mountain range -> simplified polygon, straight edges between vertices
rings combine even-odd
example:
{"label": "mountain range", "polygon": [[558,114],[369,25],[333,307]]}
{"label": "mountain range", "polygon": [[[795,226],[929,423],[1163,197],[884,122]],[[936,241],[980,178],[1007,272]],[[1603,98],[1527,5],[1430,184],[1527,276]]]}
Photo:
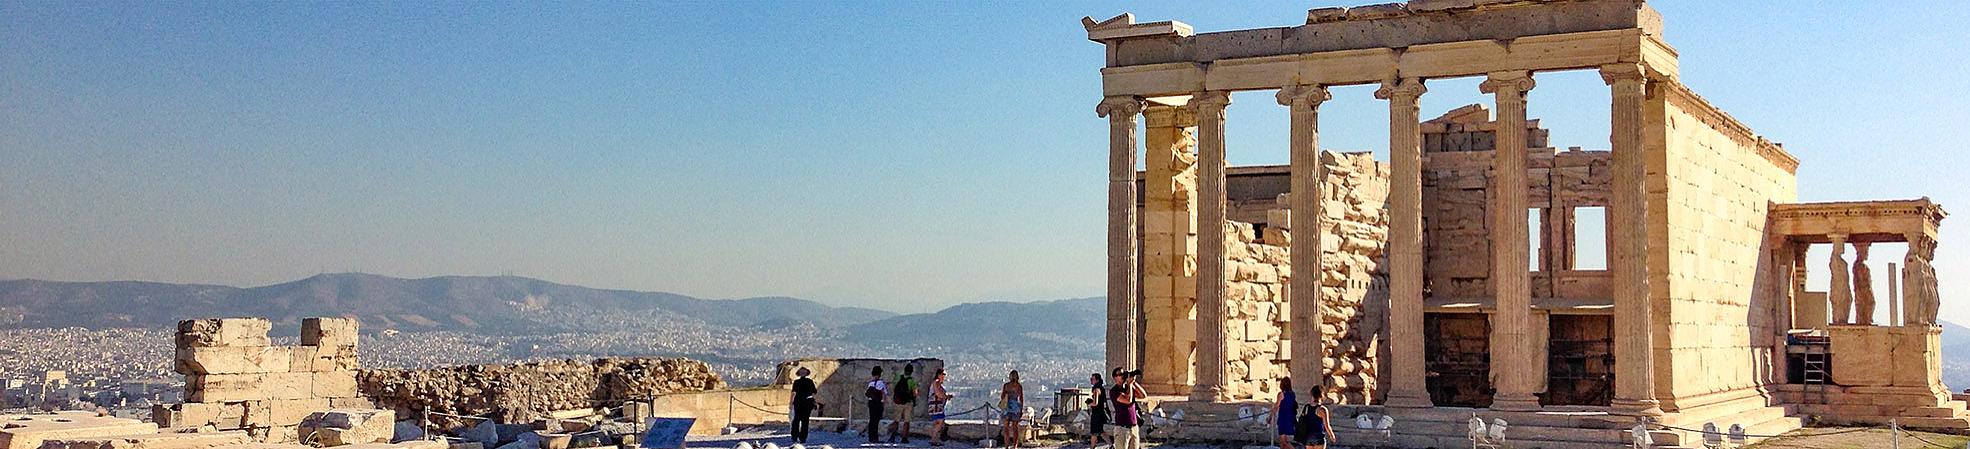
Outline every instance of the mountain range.
{"label": "mountain range", "polygon": [[0,328],[85,327],[89,328],[166,327],[186,318],[224,316],[259,316],[274,321],[277,329],[296,327],[301,318],[317,316],[350,316],[360,318],[367,329],[428,330],[457,330],[491,334],[521,334],[572,330],[563,318],[566,311],[645,311],[716,326],[751,326],[766,323],[808,322],[833,326],[851,326],[897,316],[891,312],[855,307],[836,307],[798,298],[764,297],[728,300],[701,299],[674,293],[595,289],[514,276],[479,277],[455,276],[408,279],[361,273],[321,274],[296,281],[251,288],[205,285],[120,281],[106,282],[0,281]]}

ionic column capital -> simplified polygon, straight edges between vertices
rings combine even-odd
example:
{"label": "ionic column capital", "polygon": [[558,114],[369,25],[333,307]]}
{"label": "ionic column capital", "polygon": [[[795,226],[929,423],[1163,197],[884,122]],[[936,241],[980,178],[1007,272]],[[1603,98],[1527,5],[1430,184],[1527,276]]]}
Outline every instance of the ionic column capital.
{"label": "ionic column capital", "polygon": [[1276,99],[1280,105],[1292,107],[1318,108],[1320,104],[1332,98],[1330,91],[1324,86],[1303,84],[1295,84],[1279,89],[1276,95]]}
{"label": "ionic column capital", "polygon": [[1197,113],[1209,112],[1221,112],[1232,102],[1228,91],[1205,91],[1194,94],[1188,103]]}
{"label": "ionic column capital", "polygon": [[1646,81],[1646,70],[1639,64],[1624,63],[1604,65],[1600,67],[1600,73],[1605,83],[1611,86],[1617,85],[1617,83],[1631,82],[1636,83]]}
{"label": "ionic column capital", "polygon": [[1140,98],[1132,96],[1112,96],[1104,98],[1098,105],[1096,111],[1098,117],[1111,118],[1119,116],[1124,117],[1134,116],[1142,112],[1144,105]]}
{"label": "ionic column capital", "polygon": [[1414,101],[1427,91],[1423,81],[1417,78],[1386,79],[1374,94],[1375,98],[1386,100],[1401,99]]}
{"label": "ionic column capital", "polygon": [[1489,72],[1487,79],[1479,85],[1481,92],[1486,93],[1495,93],[1506,92],[1522,94],[1533,89],[1537,85],[1530,72],[1526,71]]}

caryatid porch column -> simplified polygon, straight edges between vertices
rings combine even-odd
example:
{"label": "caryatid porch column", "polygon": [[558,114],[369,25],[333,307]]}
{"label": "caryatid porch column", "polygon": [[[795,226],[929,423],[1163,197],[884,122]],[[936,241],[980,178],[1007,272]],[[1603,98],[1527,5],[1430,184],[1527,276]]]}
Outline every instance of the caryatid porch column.
{"label": "caryatid porch column", "polygon": [[1616,385],[1610,408],[1617,413],[1640,416],[1658,416],[1663,414],[1654,396],[1652,317],[1647,261],[1646,155],[1643,146],[1645,121],[1643,115],[1647,91],[1647,82],[1643,68],[1633,63],[1602,66],[1601,75],[1611,89],[1611,191],[1606,224],[1611,242],[1608,258],[1614,310]]}
{"label": "caryatid porch column", "polygon": [[1142,99],[1128,96],[1117,96],[1104,99],[1097,107],[1097,115],[1110,120],[1110,178],[1108,188],[1108,244],[1106,362],[1109,367],[1136,367],[1137,320],[1139,281],[1137,256],[1135,184],[1138,116],[1143,108]]}
{"label": "caryatid porch column", "polygon": [[1391,385],[1386,402],[1387,407],[1433,408],[1426,386],[1423,303],[1424,261],[1421,208],[1421,154],[1418,98],[1427,90],[1422,81],[1415,78],[1384,81],[1375,96],[1389,101],[1389,143],[1391,163],[1389,200],[1390,216],[1389,243],[1389,320]]}
{"label": "caryatid porch column", "polygon": [[1525,93],[1536,85],[1528,71],[1493,72],[1480,86],[1481,92],[1494,94],[1497,112],[1491,188],[1491,271],[1490,282],[1496,297],[1491,339],[1491,369],[1496,389],[1491,409],[1520,411],[1541,409],[1535,394],[1543,373],[1525,367],[1538,366],[1529,328],[1532,324],[1530,300],[1526,113]]}
{"label": "caryatid porch column", "polygon": [[1847,235],[1843,234],[1833,234],[1828,236],[1831,243],[1831,249],[1829,257],[1829,268],[1831,277],[1828,294],[1832,309],[1831,314],[1833,324],[1843,325],[1852,323],[1852,289],[1850,285],[1849,266],[1844,257]]}
{"label": "caryatid porch column", "polygon": [[1226,399],[1229,349],[1225,331],[1226,312],[1224,260],[1226,215],[1224,112],[1230,101],[1229,93],[1220,91],[1197,93],[1190,101],[1198,121],[1198,197],[1199,201],[1196,332],[1197,345],[1196,380],[1190,395],[1191,400],[1216,402]]}
{"label": "caryatid porch column", "polygon": [[1852,264],[1850,281],[1852,285],[1854,308],[1854,318],[1853,323],[1860,325],[1872,325],[1875,306],[1871,269],[1866,265],[1871,242],[1859,241],[1852,243],[1855,251],[1855,258]]}
{"label": "caryatid porch column", "polygon": [[[1307,392],[1319,393],[1325,382],[1324,361],[1325,355],[1321,312],[1321,228],[1318,221],[1322,214],[1322,174],[1318,144],[1317,116],[1319,105],[1332,97],[1326,87],[1315,85],[1295,85],[1280,89],[1276,97],[1279,103],[1289,107],[1290,211],[1289,226],[1291,234],[1289,253],[1291,272],[1288,285],[1290,314],[1288,339],[1292,342],[1289,358],[1289,372]],[[1319,400],[1315,395],[1309,395],[1308,400]]]}

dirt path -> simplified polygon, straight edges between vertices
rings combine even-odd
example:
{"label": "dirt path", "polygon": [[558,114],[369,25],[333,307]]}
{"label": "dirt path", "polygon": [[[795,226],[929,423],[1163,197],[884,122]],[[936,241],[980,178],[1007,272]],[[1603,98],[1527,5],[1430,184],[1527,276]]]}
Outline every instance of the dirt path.
{"label": "dirt path", "polygon": [[[1803,429],[1789,433],[1785,436],[1754,444],[1748,447],[1762,449],[1839,449],[1862,448],[1890,448],[1894,446],[1889,429],[1869,429],[1861,431],[1851,431],[1855,428],[1820,427]],[[1899,445],[1904,449],[1960,449],[1970,442],[1970,437],[1956,435],[1921,432],[1904,432]]]}

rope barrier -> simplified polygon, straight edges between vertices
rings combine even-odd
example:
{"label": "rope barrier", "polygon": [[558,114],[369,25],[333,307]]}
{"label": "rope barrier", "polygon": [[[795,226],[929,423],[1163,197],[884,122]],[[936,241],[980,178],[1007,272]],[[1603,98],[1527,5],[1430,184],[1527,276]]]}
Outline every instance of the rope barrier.
{"label": "rope barrier", "polygon": [[1953,447],[1932,442],[1914,432],[1902,431],[1907,435],[1930,446],[1946,449],[1953,449]]}
{"label": "rope barrier", "polygon": [[789,411],[781,410],[771,410],[757,406],[756,406],[738,398],[734,395],[728,395],[728,398],[732,401],[736,403],[761,412],[778,414],[787,413]]}

